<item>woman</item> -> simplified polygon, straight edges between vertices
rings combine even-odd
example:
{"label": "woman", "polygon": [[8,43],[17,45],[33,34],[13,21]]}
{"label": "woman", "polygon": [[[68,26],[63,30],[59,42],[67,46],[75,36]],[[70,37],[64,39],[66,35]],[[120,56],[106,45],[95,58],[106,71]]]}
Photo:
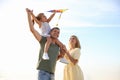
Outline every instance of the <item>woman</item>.
{"label": "woman", "polygon": [[81,48],[80,43],[77,37],[78,36],[72,35],[69,40],[69,48],[67,52],[66,50],[66,55],[65,56],[69,63],[65,66],[64,71],[64,79],[62,80],[84,80],[83,73],[81,69],[78,64],[79,59],[80,57],[80,53],[81,55],[80,50]]}

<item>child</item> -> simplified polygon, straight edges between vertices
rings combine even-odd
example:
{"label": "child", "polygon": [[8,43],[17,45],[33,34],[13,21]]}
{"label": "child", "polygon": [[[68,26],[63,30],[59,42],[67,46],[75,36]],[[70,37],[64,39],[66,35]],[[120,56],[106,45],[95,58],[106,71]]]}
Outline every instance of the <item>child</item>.
{"label": "child", "polygon": [[[35,20],[36,24],[37,23],[41,31],[41,35],[45,37],[47,37],[47,41],[44,48],[44,52],[42,58],[45,60],[49,60],[49,57],[47,52],[51,42],[51,38],[50,37],[49,32],[51,29],[49,23],[55,15],[55,13],[53,13],[47,20],[47,17],[43,14],[45,13],[39,13],[36,18],[32,11],[28,9],[29,10],[31,15],[33,18],[33,24]],[[56,40],[56,44],[61,48],[63,47],[63,44],[58,40]]]}

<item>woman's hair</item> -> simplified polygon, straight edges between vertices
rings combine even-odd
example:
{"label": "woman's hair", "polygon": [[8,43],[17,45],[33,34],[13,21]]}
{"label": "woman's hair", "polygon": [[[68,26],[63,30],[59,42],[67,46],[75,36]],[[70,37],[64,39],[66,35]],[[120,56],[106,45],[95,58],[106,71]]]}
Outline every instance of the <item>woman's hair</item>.
{"label": "woman's hair", "polygon": [[70,37],[74,37],[76,41],[75,48],[80,48],[81,50],[81,47],[79,39],[78,40],[77,36],[73,35]]}
{"label": "woman's hair", "polygon": [[[37,20],[40,21],[42,16],[45,14],[43,13],[39,13],[36,17]],[[34,19],[32,19],[33,25],[34,23]]]}

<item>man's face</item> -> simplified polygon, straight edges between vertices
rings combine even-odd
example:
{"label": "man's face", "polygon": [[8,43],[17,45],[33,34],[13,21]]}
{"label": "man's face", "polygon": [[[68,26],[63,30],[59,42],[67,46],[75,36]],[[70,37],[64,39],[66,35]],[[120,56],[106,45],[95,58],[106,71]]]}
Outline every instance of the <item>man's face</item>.
{"label": "man's face", "polygon": [[51,31],[50,34],[52,38],[58,38],[60,33],[60,30],[56,29],[55,29]]}

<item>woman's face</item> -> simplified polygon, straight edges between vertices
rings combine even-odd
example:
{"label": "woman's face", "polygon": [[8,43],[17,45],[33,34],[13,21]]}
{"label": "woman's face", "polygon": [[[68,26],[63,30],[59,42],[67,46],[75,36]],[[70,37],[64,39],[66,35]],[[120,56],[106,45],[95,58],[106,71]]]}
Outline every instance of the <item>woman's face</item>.
{"label": "woman's face", "polygon": [[70,36],[69,43],[75,45],[76,43],[76,38],[72,36],[71,38]]}

